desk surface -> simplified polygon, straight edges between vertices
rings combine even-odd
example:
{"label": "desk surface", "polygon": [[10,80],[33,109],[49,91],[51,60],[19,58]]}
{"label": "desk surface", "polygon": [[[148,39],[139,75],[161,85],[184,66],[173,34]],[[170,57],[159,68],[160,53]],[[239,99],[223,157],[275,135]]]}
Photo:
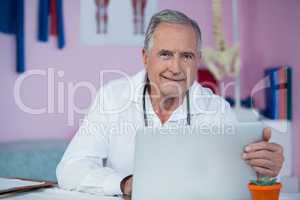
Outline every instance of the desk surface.
{"label": "desk surface", "polygon": [[[104,196],[100,194],[96,195],[71,191],[65,191],[58,188],[50,188],[48,189],[41,189],[36,191],[21,193],[14,195],[4,197],[0,197],[1,200],[3,199],[12,200],[60,200],[64,199],[81,200],[121,200],[124,198],[118,197],[114,197]],[[280,200],[300,200],[300,193],[293,193],[289,194],[285,193],[281,193]]]}

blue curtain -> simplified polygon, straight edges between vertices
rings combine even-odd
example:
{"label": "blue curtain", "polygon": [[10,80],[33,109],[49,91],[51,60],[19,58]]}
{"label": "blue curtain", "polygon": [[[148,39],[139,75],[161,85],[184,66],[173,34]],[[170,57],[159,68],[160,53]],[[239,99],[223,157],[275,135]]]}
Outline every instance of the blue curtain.
{"label": "blue curtain", "polygon": [[55,1],[56,19],[57,39],[57,45],[59,49],[62,49],[65,45],[64,27],[63,16],[63,1],[61,0],[39,0],[39,9],[38,16],[39,14],[38,25],[38,40],[42,42],[46,42],[48,41],[49,31],[49,19],[50,1]]}
{"label": "blue curtain", "polygon": [[24,47],[25,43],[24,38],[24,0],[1,0],[0,3],[0,32],[6,33],[9,34],[14,34],[16,39],[16,70],[19,74],[25,71],[25,64]]}

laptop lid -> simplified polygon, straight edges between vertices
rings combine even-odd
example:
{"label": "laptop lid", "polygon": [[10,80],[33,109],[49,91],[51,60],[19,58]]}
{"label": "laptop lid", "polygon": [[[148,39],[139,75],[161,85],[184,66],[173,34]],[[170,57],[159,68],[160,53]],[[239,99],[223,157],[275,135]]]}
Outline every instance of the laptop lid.
{"label": "laptop lid", "polygon": [[238,123],[233,125],[225,125],[221,127],[208,127],[206,128],[194,126],[177,129],[155,129],[147,128],[139,130],[136,137],[134,174],[132,200],[164,200],[168,199],[177,200],[187,199],[191,200],[196,199],[222,200],[249,199],[250,195],[247,188],[248,180],[256,178],[255,172],[241,159],[241,154],[245,145],[257,141],[261,141],[263,127],[261,123]]}

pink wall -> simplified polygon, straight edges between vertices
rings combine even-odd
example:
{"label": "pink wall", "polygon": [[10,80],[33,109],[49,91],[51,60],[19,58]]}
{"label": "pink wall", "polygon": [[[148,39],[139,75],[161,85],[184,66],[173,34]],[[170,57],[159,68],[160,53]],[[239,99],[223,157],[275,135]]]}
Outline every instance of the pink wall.
{"label": "pink wall", "polygon": [[[99,87],[99,72],[104,69],[119,69],[131,74],[142,68],[141,55],[141,48],[135,47],[118,47],[82,46],[79,41],[79,22],[80,0],[65,0],[65,8],[66,48],[61,51],[57,50],[54,37],[47,44],[36,42],[37,6],[37,0],[26,1],[26,61],[28,70],[37,69],[47,70],[49,68],[54,68],[56,73],[55,78],[55,86],[54,113],[35,115],[25,113],[16,106],[13,94],[14,82],[19,76],[14,72],[15,60],[15,48],[13,36],[0,34],[0,108],[1,112],[0,119],[0,141],[8,141],[26,139],[53,138],[68,138],[72,136],[78,127],[78,122],[84,114],[75,114],[75,123],[71,126],[67,125],[68,109],[67,95],[65,95],[65,106],[64,113],[58,113],[57,87],[59,82],[64,83],[66,88],[69,83],[75,84],[81,81],[91,81],[95,87]],[[300,31],[299,21],[300,17],[300,0],[254,0],[248,1],[240,1],[240,33],[243,71],[242,72],[242,92],[243,96],[249,95],[252,87],[263,75],[263,69],[270,65],[281,64],[290,64],[294,70],[293,107],[294,111],[293,130],[295,137],[294,159],[295,172],[300,178],[300,159],[295,155],[300,152],[299,137],[300,126],[295,123],[299,121],[300,106],[295,103],[300,101],[300,92],[296,87],[296,78],[300,77],[300,70],[298,66],[300,62],[297,58],[300,47],[299,39]],[[213,44],[213,40],[211,36],[211,0],[159,0],[158,9],[168,8],[177,9],[185,12],[199,22],[203,32],[204,46],[209,46]],[[22,86],[21,95],[27,105],[37,108],[47,105],[47,77],[37,77],[26,81]],[[225,4],[223,11],[225,36],[227,41],[231,42],[231,4]],[[91,99],[87,89],[81,88],[76,93],[75,104],[84,109],[90,104]],[[65,75],[61,78],[57,75],[58,70],[63,70]],[[114,76],[107,76],[106,80],[114,79]],[[256,100],[262,105],[261,99]]]}
{"label": "pink wall", "polygon": [[[71,81],[75,84],[82,81],[90,81],[98,88],[100,81],[100,71],[104,69],[117,69],[127,72],[131,74],[142,68],[141,55],[141,48],[137,47],[120,47],[112,46],[108,47],[94,46],[85,46],[81,44],[79,40],[80,26],[79,22],[80,4],[80,0],[65,0],[64,8],[65,14],[66,44],[66,48],[61,51],[56,48],[56,39],[51,37],[51,41],[47,43],[40,43],[36,41],[37,27],[37,0],[31,0],[25,2],[26,18],[26,23],[25,27],[26,37],[26,61],[28,70],[38,69],[45,70],[51,68],[55,68],[55,86],[54,113],[34,115],[25,113],[17,106],[14,100],[13,90],[15,80],[20,76],[15,73],[15,43],[13,37],[9,35],[0,34],[0,75],[1,101],[0,108],[3,114],[0,117],[1,131],[0,136],[0,141],[21,140],[19,139],[55,138],[68,137],[72,136],[78,127],[79,121],[83,116],[83,114],[75,114],[75,122],[73,126],[67,125],[68,113],[68,108],[67,95],[65,95],[65,113],[57,113],[58,105],[57,88],[59,82],[63,82],[66,88]],[[211,30],[211,9],[210,0],[190,0],[188,4],[182,0],[165,0],[159,2],[158,9],[169,8],[181,10],[189,14],[199,22],[203,30],[203,34],[205,38],[204,45],[212,45]],[[22,87],[22,91],[21,96],[25,103],[34,108],[40,108],[47,105],[47,77],[35,76],[35,77],[25,81]],[[76,91],[75,102],[78,107],[85,108],[89,105],[91,100],[90,95],[87,89],[81,88]],[[230,14],[229,3],[224,10],[224,16]],[[224,21],[227,28],[231,25],[231,20],[227,17]],[[64,70],[64,77],[60,78],[56,73],[60,70]],[[226,38],[230,40],[231,33],[227,31]],[[113,76],[107,76],[107,81],[115,77]]]}
{"label": "pink wall", "polygon": [[[100,69],[119,69],[131,73],[136,71],[141,68],[140,48],[98,47],[90,47],[81,45],[79,41],[80,23],[79,25],[80,0],[66,0],[64,6],[65,17],[66,47],[61,51],[56,48],[56,41],[53,37],[49,43],[38,43],[36,39],[37,29],[37,0],[25,1],[26,19],[26,24],[25,28],[26,36],[26,61],[28,70],[37,69],[47,70],[47,68],[54,68],[56,73],[55,80],[55,94],[57,94],[57,88],[58,82],[63,82],[67,84],[71,82],[75,84],[81,81],[89,81],[94,83],[95,87],[99,87]],[[0,106],[2,113],[0,120],[1,127],[0,140],[4,141],[37,138],[53,138],[70,137],[78,127],[78,120],[84,116],[80,114],[75,115],[75,121],[74,126],[67,126],[67,98],[65,101],[65,112],[62,114],[57,113],[58,104],[56,95],[55,106],[55,113],[49,114],[33,115],[22,112],[15,104],[13,94],[14,82],[19,76],[14,72],[15,61],[15,57],[14,53],[15,49],[14,40],[12,36],[0,34],[0,74],[1,101]],[[47,105],[47,81],[46,77],[35,77],[25,82],[22,88],[22,97],[27,104],[37,108]],[[81,88],[76,94],[75,102],[78,107],[88,107],[91,100],[87,89]],[[57,75],[58,70],[64,70],[64,77],[60,79]]]}

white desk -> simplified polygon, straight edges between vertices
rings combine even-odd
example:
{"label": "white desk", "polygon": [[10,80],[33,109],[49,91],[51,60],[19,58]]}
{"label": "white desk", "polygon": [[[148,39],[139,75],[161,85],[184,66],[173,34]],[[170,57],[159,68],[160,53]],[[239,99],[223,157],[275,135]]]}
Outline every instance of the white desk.
{"label": "white desk", "polygon": [[[93,195],[84,193],[76,192],[65,191],[57,188],[52,188],[48,189],[43,189],[35,191],[25,193],[21,193],[16,195],[3,198],[0,198],[2,200],[2,199],[13,200],[64,200],[68,199],[75,200],[121,200],[124,198],[118,197],[111,197],[100,195]],[[300,193],[294,193],[288,194],[282,193],[280,199],[281,200],[300,200]]]}

